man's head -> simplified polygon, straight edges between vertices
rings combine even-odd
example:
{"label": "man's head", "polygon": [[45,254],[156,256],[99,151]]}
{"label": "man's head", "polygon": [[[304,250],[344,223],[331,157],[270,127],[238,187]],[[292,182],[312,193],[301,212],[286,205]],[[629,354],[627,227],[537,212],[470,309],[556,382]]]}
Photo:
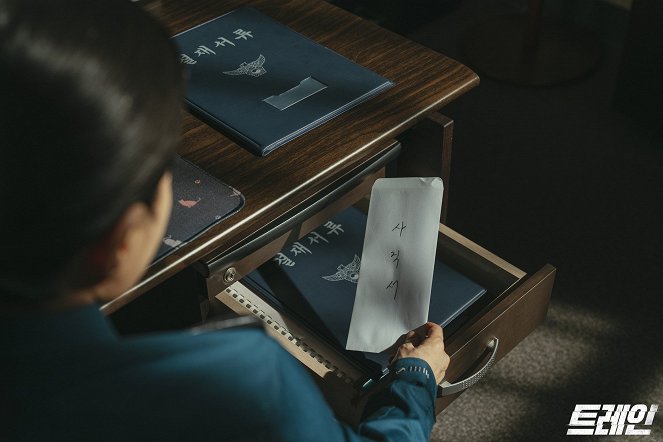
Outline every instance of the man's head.
{"label": "man's head", "polygon": [[[3,91],[0,103],[0,208],[0,303],[8,305],[39,302],[100,284],[117,265],[117,252],[132,235],[148,239],[147,230],[130,230],[135,227],[158,229],[165,221],[155,218],[153,226],[145,216],[156,216],[170,207],[167,172],[179,137],[181,113],[182,78],[175,48],[162,27],[138,7],[126,0],[0,0],[0,87]],[[136,245],[148,249],[148,261],[157,244]]]}

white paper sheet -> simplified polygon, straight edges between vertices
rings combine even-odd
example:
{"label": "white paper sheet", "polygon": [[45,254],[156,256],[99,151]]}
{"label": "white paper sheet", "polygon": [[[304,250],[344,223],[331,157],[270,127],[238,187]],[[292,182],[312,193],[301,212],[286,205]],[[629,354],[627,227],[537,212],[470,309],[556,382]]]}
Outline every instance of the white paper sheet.
{"label": "white paper sheet", "polygon": [[443,190],[443,184],[441,178],[384,178],[376,181],[372,190],[358,284],[346,349],[379,353],[392,346],[401,335],[427,322]]}

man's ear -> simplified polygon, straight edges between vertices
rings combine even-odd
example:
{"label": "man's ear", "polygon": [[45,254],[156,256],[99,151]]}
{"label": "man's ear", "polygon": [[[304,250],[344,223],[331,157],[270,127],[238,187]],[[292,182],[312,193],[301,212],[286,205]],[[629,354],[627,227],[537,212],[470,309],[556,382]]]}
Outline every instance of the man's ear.
{"label": "man's ear", "polygon": [[115,225],[98,243],[91,247],[88,253],[90,274],[95,275],[94,290],[100,297],[104,298],[117,295],[119,291],[125,284],[127,266],[131,265],[132,254],[133,248],[140,246],[140,241],[148,224],[147,219],[150,215],[150,210],[144,202],[137,202],[128,207]]}
{"label": "man's ear", "polygon": [[150,206],[143,202],[136,202],[127,208],[112,228],[94,243],[89,245],[79,252],[68,264],[62,275],[60,283],[60,291],[67,295],[70,302],[110,301],[130,289],[142,276],[156,253],[165,233],[172,205],[172,175],[166,171],[159,182],[154,203]]}
{"label": "man's ear", "polygon": [[116,251],[119,239],[122,235],[120,225],[116,224],[112,229],[106,232],[94,243],[86,247],[74,257],[69,264],[64,277],[66,291],[77,291],[83,289],[88,289],[98,284],[105,279],[116,265]]}

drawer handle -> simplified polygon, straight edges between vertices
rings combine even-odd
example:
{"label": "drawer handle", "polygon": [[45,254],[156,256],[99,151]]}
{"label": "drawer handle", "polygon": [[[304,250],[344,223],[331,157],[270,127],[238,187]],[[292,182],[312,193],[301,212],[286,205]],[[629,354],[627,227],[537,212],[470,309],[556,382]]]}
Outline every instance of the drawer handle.
{"label": "drawer handle", "polygon": [[468,388],[476,383],[483,378],[489,369],[491,368],[495,361],[498,349],[499,339],[495,336],[487,345],[488,349],[492,350],[490,357],[483,367],[477,371],[477,372],[465,379],[454,383],[450,383],[446,381],[441,382],[438,386],[437,396],[439,397],[452,395]]}

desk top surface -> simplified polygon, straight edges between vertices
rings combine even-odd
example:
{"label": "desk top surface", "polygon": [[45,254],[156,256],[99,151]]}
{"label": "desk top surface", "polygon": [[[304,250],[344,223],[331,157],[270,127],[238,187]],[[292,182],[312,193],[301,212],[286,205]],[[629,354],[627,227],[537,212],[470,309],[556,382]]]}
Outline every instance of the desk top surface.
{"label": "desk top surface", "polygon": [[109,314],[196,261],[207,260],[229,253],[262,229],[331,183],[338,180],[386,150],[392,139],[419,121],[477,85],[479,80],[475,73],[460,63],[321,0],[156,0],[146,2],[144,7],[160,19],[169,29],[173,35],[244,5],[250,5],[306,36],[393,81],[395,86],[281,147],[266,157],[256,157],[204,123],[189,114],[185,115],[180,154],[242,192],[247,200],[241,211],[216,225],[202,235],[150,267],[142,281],[126,293],[102,308]]}

